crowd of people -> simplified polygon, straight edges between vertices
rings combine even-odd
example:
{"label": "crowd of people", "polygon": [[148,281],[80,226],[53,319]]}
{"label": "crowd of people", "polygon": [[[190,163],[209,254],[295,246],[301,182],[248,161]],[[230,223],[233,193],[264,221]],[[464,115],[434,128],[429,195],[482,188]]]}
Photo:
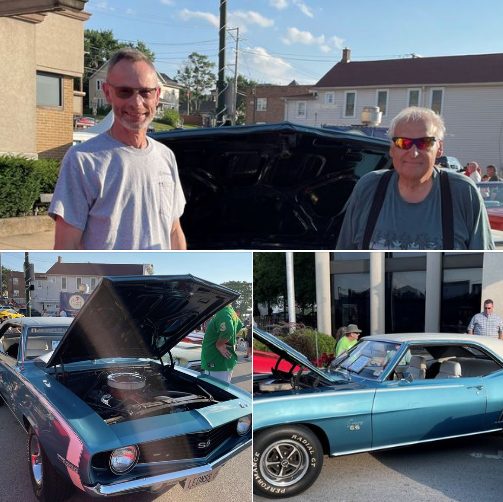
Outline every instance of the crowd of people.
{"label": "crowd of people", "polygon": [[472,161],[467,163],[464,169],[464,174],[469,177],[475,182],[477,183],[485,181],[503,181],[503,179],[497,175],[497,171],[495,166],[491,164],[487,166],[485,174],[482,174],[482,170],[477,161]]}

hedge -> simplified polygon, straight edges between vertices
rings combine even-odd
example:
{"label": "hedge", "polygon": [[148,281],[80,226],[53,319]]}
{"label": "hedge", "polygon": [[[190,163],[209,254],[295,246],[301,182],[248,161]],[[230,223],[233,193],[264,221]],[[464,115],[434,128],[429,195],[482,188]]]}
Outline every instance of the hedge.
{"label": "hedge", "polygon": [[0,156],[0,218],[22,216],[33,214],[34,205],[40,199],[40,193],[52,193],[59,173],[59,162],[54,160],[35,160],[12,156]]}

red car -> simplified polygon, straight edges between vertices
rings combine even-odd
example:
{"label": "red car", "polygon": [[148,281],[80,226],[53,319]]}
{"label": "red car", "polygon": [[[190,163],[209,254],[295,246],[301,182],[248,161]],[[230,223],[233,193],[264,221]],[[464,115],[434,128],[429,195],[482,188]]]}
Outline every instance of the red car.
{"label": "red car", "polygon": [[[285,359],[281,359],[278,366],[276,367],[280,358],[275,353],[257,350],[253,350],[253,374],[267,374],[271,373],[273,368],[286,372],[290,372],[293,365]],[[296,366],[294,372],[300,368]]]}
{"label": "red car", "polygon": [[503,231],[503,182],[493,181],[495,182],[482,182],[477,184],[485,204],[492,230],[496,230]]}

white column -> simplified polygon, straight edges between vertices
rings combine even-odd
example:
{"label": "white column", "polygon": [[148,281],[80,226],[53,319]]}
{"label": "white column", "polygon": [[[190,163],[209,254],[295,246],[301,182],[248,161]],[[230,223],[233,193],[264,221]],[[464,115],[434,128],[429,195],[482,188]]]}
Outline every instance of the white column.
{"label": "white column", "polygon": [[370,255],[370,335],[381,334],[385,332],[385,252],[371,252]]}
{"label": "white column", "polygon": [[296,323],[295,291],[294,286],[294,275],[293,252],[286,252],[286,267],[287,289],[287,300],[289,319],[289,323]]}
{"label": "white column", "polygon": [[331,310],[330,283],[330,267],[329,252],[316,252],[315,257],[316,296],[317,314],[317,330],[322,333],[332,335]]}
{"label": "white column", "polygon": [[440,328],[441,285],[442,285],[442,252],[428,252],[426,255],[426,287],[425,310],[425,332],[439,332]]}

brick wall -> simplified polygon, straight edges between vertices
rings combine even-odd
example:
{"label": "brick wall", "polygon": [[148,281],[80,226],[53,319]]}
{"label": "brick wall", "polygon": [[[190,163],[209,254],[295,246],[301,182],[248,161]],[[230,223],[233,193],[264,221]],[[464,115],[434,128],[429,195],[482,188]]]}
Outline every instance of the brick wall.
{"label": "brick wall", "polygon": [[37,151],[40,158],[52,158],[61,159],[72,144],[73,140],[73,79],[69,77],[63,77],[63,107],[59,108],[45,107],[37,107]]}
{"label": "brick wall", "polygon": [[[246,124],[253,124],[259,122],[271,123],[285,121],[285,102],[283,98],[286,97],[308,94],[308,90],[313,86],[293,85],[282,86],[276,85],[259,85],[252,91],[248,91],[246,98],[246,111],[245,120]],[[266,111],[256,111],[256,98],[267,98],[267,107]]]}

